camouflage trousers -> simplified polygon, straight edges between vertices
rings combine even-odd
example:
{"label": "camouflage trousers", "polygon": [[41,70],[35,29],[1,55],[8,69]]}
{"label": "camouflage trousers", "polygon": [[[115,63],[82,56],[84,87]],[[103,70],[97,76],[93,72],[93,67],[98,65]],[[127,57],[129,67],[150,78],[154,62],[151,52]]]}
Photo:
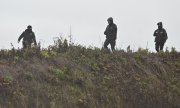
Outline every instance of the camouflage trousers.
{"label": "camouflage trousers", "polygon": [[29,42],[23,41],[23,49],[30,48],[31,48],[31,43]]}
{"label": "camouflage trousers", "polygon": [[164,44],[166,42],[156,42],[155,44],[155,48],[157,52],[158,52],[162,50],[163,50]]}
{"label": "camouflage trousers", "polygon": [[107,38],[104,43],[104,48],[108,49],[107,45],[108,47],[109,43],[111,46],[111,50],[114,51],[115,49],[116,40],[109,39]]}

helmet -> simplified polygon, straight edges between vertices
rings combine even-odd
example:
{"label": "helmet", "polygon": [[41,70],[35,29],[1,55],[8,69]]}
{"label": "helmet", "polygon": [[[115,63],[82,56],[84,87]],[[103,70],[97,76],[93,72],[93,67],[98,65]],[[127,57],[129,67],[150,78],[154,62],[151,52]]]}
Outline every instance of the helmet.
{"label": "helmet", "polygon": [[32,27],[33,26],[29,25],[28,24],[27,29],[32,29]]}

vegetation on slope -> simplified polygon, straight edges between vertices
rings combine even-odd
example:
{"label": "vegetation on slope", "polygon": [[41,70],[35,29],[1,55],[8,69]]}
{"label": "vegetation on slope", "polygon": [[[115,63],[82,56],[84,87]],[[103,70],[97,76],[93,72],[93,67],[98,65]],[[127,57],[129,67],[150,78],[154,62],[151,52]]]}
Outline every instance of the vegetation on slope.
{"label": "vegetation on slope", "polygon": [[119,50],[112,53],[103,49],[95,48],[86,48],[79,45],[68,45],[66,41],[64,42],[58,40],[53,47],[52,45],[47,49],[40,49],[40,47],[24,50],[19,49],[5,50],[0,50],[0,108],[180,108],[180,53],[175,51],[175,48],[170,51],[162,52],[157,54],[155,53],[151,53],[146,50],[141,49],[135,52]]}

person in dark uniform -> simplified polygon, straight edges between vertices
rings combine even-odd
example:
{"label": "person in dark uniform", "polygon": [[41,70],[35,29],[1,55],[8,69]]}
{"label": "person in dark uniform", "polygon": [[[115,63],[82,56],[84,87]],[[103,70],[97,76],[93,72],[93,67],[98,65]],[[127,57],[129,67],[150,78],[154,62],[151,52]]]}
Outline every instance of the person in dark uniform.
{"label": "person in dark uniform", "polygon": [[116,40],[117,36],[117,27],[115,23],[114,25],[113,19],[111,16],[109,19],[108,17],[108,21],[107,19],[109,25],[107,26],[105,31],[104,34],[106,35],[106,39],[104,43],[104,48],[108,49],[108,47],[107,47],[110,43],[111,47],[111,50],[114,51],[115,49]]}
{"label": "person in dark uniform", "polygon": [[18,39],[18,44],[23,37],[23,41],[22,44],[23,42],[23,46],[24,50],[26,48],[31,48],[31,44],[34,43],[35,47],[37,45],[35,35],[33,31],[32,30],[32,26],[29,25],[26,30],[22,33]]}
{"label": "person in dark uniform", "polygon": [[163,28],[163,26],[162,22],[158,22],[160,23],[157,23],[158,27],[157,31],[156,29],[154,33],[155,39],[155,48],[157,52],[160,52],[158,51],[163,50],[164,45],[166,41],[168,38],[166,30]]}

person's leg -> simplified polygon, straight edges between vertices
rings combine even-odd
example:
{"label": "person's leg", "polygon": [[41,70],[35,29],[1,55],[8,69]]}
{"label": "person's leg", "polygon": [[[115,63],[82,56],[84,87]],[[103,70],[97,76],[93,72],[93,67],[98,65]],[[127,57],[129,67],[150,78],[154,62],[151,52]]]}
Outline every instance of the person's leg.
{"label": "person's leg", "polygon": [[104,43],[104,48],[107,49],[109,48],[106,46],[108,46],[110,42],[109,43],[109,39],[106,39]]}
{"label": "person's leg", "polygon": [[28,49],[29,48],[31,48],[31,43],[29,41],[27,44]]}
{"label": "person's leg", "polygon": [[156,42],[155,47],[156,51],[159,52],[159,44],[160,43]]}
{"label": "person's leg", "polygon": [[160,50],[163,51],[164,43],[163,41],[161,44],[160,42]]}
{"label": "person's leg", "polygon": [[117,41],[113,40],[110,42],[111,46],[111,50],[114,51],[115,50],[115,46],[116,42]]}
{"label": "person's leg", "polygon": [[26,42],[23,41],[23,49],[26,49],[27,47]]}

